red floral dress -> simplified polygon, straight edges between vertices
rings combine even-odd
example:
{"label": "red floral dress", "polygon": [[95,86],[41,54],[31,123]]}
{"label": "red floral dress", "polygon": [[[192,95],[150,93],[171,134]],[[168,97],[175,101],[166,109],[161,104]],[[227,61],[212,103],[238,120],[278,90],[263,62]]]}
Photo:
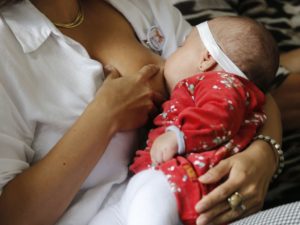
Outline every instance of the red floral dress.
{"label": "red floral dress", "polygon": [[266,118],[262,109],[265,99],[264,94],[251,82],[238,76],[224,72],[205,72],[183,80],[177,84],[169,100],[163,104],[163,112],[155,118],[154,123],[156,127],[149,132],[146,149],[137,151],[134,161],[129,169],[135,173],[147,169],[152,168],[152,164],[149,151],[155,138],[164,133],[166,128],[173,125],[180,129],[184,136],[185,147],[185,151],[184,155],[177,155],[172,159],[159,165],[154,168],[160,170],[165,174],[176,197],[180,216],[184,224],[195,224],[195,220],[198,216],[194,209],[196,203],[206,194],[214,188],[217,184],[209,186],[202,184],[198,181],[198,177],[225,158],[242,150],[251,142],[258,129],[262,125]]}

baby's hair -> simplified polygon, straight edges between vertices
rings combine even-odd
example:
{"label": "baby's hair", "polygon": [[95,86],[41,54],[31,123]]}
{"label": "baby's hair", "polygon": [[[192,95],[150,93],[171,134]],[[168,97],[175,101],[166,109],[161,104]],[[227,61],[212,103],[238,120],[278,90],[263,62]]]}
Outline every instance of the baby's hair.
{"label": "baby's hair", "polygon": [[279,65],[279,54],[277,45],[271,34],[266,29],[263,25],[250,18],[237,16],[223,16],[209,21],[209,26],[212,33],[219,46],[220,46],[228,57],[245,73],[247,77],[255,83],[261,90],[265,92],[269,90]]}

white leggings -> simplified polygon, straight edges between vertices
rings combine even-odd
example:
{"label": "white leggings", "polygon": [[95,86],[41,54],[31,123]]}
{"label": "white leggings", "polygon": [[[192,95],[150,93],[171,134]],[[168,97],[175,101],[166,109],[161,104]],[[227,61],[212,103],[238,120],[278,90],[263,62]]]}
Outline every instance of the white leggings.
{"label": "white leggings", "polygon": [[112,206],[102,209],[94,218],[89,225],[177,225],[181,224],[178,216],[177,205],[175,195],[171,192],[169,184],[165,176],[162,172],[149,169],[150,170],[143,171],[132,177],[120,202]]}

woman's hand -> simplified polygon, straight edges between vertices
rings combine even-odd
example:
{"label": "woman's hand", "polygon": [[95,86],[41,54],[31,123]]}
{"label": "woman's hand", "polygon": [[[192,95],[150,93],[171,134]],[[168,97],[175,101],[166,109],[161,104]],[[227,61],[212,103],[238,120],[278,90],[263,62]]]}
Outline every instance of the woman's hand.
{"label": "woman's hand", "polygon": [[[276,169],[276,158],[272,149],[267,143],[258,140],[251,143],[249,147],[242,152],[223,160],[215,167],[209,170],[205,175],[200,178],[200,181],[205,184],[220,182],[223,182],[199,202],[196,206],[196,211],[198,211],[200,215],[196,224],[218,224],[227,223],[231,221],[236,220],[260,210],[262,206],[270,180]],[[264,109],[268,119],[260,130],[260,134],[268,135],[275,139],[278,143],[281,143],[281,128],[280,113],[276,104],[271,95],[266,95],[266,101]],[[234,192],[239,192],[243,198],[243,203],[246,208],[243,212],[243,210],[235,211],[231,210],[227,200]]]}
{"label": "woman's hand", "polygon": [[[272,176],[275,170],[275,158],[268,144],[261,141],[256,141],[251,144],[249,148],[244,151],[222,161],[215,167],[211,169],[198,180],[205,184],[211,184],[223,181],[225,181],[217,187],[202,199],[196,206],[196,210],[200,215],[197,220],[197,225],[212,224],[223,224],[231,221],[236,220],[259,211],[262,208],[265,196]],[[232,210],[227,200],[234,192],[238,192],[242,197],[245,210],[240,209]]]}
{"label": "woman's hand", "polygon": [[120,76],[119,72],[114,68],[110,66],[106,68],[109,72],[107,77],[100,89],[99,89],[95,99],[96,104],[102,104],[102,109],[106,109],[105,114],[108,114],[108,119],[112,120],[113,128],[116,131],[134,129],[139,127],[146,123],[148,116],[156,110],[156,104],[162,101],[163,97],[157,92],[153,91],[149,81],[159,74],[159,67],[155,65],[146,65],[135,74],[128,76]]}

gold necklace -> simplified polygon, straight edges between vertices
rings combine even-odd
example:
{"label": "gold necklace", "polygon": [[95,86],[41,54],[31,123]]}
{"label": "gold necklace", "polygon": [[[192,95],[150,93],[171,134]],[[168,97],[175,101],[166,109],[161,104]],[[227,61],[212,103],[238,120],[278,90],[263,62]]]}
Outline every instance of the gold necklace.
{"label": "gold necklace", "polygon": [[54,22],[54,25],[61,28],[65,28],[69,29],[77,27],[82,24],[82,23],[84,20],[84,13],[81,6],[80,2],[79,1],[79,6],[76,18],[71,22],[69,23],[58,23]]}

